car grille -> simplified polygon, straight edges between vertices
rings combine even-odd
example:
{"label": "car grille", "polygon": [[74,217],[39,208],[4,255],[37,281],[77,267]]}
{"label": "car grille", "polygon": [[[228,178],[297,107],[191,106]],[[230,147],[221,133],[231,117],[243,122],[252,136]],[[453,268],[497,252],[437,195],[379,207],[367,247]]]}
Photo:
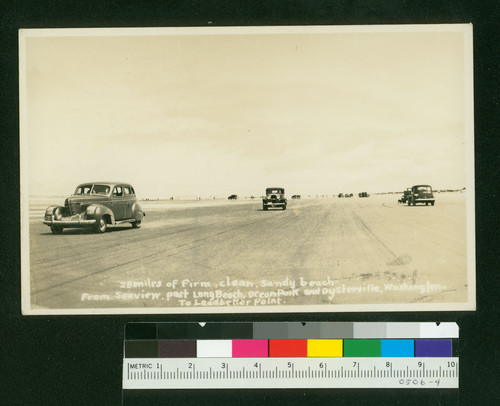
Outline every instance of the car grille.
{"label": "car grille", "polygon": [[68,205],[68,210],[70,215],[80,214],[78,213],[80,213],[82,209],[81,204],[80,202],[69,202]]}

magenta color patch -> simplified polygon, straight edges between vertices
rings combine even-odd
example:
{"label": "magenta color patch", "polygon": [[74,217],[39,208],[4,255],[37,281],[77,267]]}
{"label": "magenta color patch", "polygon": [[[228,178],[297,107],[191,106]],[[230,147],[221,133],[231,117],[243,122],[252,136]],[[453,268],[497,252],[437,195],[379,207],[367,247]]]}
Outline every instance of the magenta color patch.
{"label": "magenta color patch", "polygon": [[232,340],[232,357],[268,357],[268,340]]}

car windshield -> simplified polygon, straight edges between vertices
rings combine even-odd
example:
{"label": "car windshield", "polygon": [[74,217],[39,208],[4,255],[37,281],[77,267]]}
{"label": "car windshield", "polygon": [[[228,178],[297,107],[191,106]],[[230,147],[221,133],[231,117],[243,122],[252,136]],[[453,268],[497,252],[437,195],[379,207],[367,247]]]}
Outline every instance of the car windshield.
{"label": "car windshield", "polygon": [[430,186],[419,186],[416,188],[419,193],[430,193],[432,190]]}
{"label": "car windshield", "polygon": [[87,184],[83,185],[79,185],[75,191],[75,195],[99,194],[103,195],[107,195],[109,192],[110,188],[108,185],[96,184],[94,185],[90,184]]}
{"label": "car windshield", "polygon": [[267,189],[266,192],[268,194],[282,194],[284,193],[284,189]]}
{"label": "car windshield", "polygon": [[108,194],[110,190],[110,186],[107,185],[95,184],[92,190],[92,194],[99,194],[106,195]]}

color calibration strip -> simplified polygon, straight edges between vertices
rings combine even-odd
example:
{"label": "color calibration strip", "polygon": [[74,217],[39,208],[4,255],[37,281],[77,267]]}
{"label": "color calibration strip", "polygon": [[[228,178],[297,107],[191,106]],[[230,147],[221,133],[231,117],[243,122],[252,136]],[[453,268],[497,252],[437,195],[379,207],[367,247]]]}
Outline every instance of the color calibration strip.
{"label": "color calibration strip", "polygon": [[253,340],[155,340],[145,341],[131,340],[125,341],[125,358],[231,358],[296,357],[452,357],[452,339],[415,340],[407,339],[351,339],[347,340],[339,339],[273,339],[269,340],[257,339]]}
{"label": "color calibration strip", "polygon": [[451,357],[453,353],[452,339],[458,339],[458,326],[454,323],[379,323],[315,322],[313,323],[131,323],[126,326],[124,354],[126,358],[147,358],[248,357],[432,357]]}
{"label": "color calibration strip", "polygon": [[409,323],[355,322],[310,322],[306,323],[294,322],[271,322],[239,323],[128,323],[125,328],[125,340],[141,340],[156,339],[160,340],[183,339],[318,339],[323,338],[354,339],[369,339],[373,338],[380,339],[421,339],[458,338],[459,331],[456,323]]}
{"label": "color calibration strip", "polygon": [[221,323],[199,324],[195,323],[131,323],[126,327],[124,347],[123,389],[226,388],[383,388],[406,387],[431,388],[458,388],[458,359],[454,343],[458,338],[458,326],[454,323]]}

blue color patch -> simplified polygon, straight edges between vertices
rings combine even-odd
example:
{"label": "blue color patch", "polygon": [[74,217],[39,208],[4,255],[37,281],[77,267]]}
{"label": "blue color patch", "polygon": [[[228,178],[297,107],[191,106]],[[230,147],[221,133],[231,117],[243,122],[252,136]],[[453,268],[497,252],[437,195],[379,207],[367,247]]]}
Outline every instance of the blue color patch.
{"label": "blue color patch", "polygon": [[452,340],[447,339],[445,340],[417,340],[415,343],[415,349],[416,357],[452,357]]}
{"label": "blue color patch", "polygon": [[414,357],[414,340],[381,340],[381,357]]}

